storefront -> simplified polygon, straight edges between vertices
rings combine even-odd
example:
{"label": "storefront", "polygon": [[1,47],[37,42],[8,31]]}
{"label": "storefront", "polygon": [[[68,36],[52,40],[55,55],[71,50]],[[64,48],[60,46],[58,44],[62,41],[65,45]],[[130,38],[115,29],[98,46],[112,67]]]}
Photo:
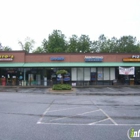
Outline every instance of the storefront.
{"label": "storefront", "polygon": [[[74,86],[103,85],[113,85],[113,80],[117,79],[117,84],[123,85],[126,84],[131,85],[136,84],[140,84],[140,61],[139,54],[120,54],[116,53],[112,54],[102,53],[69,53],[35,54],[31,54],[24,51],[13,51],[9,52],[0,52],[0,75],[1,79],[0,84],[4,86],[8,85],[31,86],[51,86],[54,84],[59,83],[61,79],[61,75],[56,75],[57,70],[63,69],[69,71],[64,77],[64,82],[70,84]],[[132,73],[128,72],[133,68],[130,67],[134,68]],[[120,68],[125,73],[120,73]]]}

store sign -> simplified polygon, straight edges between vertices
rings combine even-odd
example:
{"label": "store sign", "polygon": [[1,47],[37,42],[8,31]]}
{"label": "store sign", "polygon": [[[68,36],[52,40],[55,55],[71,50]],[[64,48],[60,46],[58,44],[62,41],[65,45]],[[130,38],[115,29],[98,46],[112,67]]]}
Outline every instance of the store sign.
{"label": "store sign", "polygon": [[125,67],[119,67],[119,74],[122,75],[134,75],[135,71],[135,67],[123,68]]}
{"label": "store sign", "polygon": [[0,61],[12,61],[14,59],[14,55],[0,55]]}
{"label": "store sign", "polygon": [[132,57],[130,58],[125,58],[124,57],[123,62],[140,62],[140,55],[132,55]]}
{"label": "store sign", "polygon": [[136,58],[136,59],[140,58],[140,55],[132,55],[132,58]]}
{"label": "store sign", "polygon": [[140,59],[132,58],[125,58],[124,57],[123,62],[140,62]]}
{"label": "store sign", "polygon": [[85,62],[102,62],[103,60],[103,56],[85,56]]}
{"label": "store sign", "polygon": [[64,57],[51,57],[50,60],[53,61],[64,61]]}

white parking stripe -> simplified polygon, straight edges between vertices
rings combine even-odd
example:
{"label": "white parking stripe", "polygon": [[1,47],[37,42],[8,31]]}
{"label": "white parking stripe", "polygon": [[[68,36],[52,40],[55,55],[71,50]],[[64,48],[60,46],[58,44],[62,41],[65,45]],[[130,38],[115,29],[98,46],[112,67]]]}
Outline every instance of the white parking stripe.
{"label": "white parking stripe", "polygon": [[94,124],[92,125],[88,124],[84,124],[70,123],[49,123],[41,122],[36,124],[50,125],[59,125],[72,126],[117,126],[115,127],[120,126],[140,126],[140,124],[116,124],[118,125],[112,124]]}
{"label": "white parking stripe", "polygon": [[107,118],[105,119],[91,123],[87,124],[89,125],[93,125],[104,121],[109,120],[109,118]]}
{"label": "white parking stripe", "polygon": [[100,109],[112,122],[116,125],[118,125],[110,116],[101,109]]}
{"label": "white parking stripe", "polygon": [[47,108],[41,117],[38,121],[37,124],[40,124],[42,121],[45,114],[49,111],[50,107],[48,108]]}
{"label": "white parking stripe", "polygon": [[103,114],[107,116],[107,118],[109,118],[112,122],[113,123],[116,125],[118,125],[110,116],[97,105],[91,100],[91,101],[97,108],[101,110]]}
{"label": "white parking stripe", "polygon": [[60,120],[73,117],[75,116],[87,114],[99,111],[101,110],[93,110],[95,111],[86,112],[79,114],[78,114],[71,116],[59,118],[54,119],[50,120],[50,122],[53,121]]}
{"label": "white parking stripe", "polygon": [[42,121],[44,117],[50,109],[51,105],[53,104],[54,100],[53,100],[45,111],[42,115],[40,119],[38,120],[37,124],[40,124]]}

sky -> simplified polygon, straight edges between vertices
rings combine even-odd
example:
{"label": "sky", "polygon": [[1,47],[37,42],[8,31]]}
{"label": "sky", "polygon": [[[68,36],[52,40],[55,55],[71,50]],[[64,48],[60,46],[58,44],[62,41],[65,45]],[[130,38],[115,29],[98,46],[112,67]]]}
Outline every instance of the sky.
{"label": "sky", "polygon": [[17,41],[25,42],[25,38],[29,37],[35,41],[35,48],[41,45],[44,38],[48,39],[48,35],[52,33],[54,29],[55,30],[61,30],[64,35],[68,38],[74,34],[79,37],[83,34],[89,36],[91,40],[97,40],[100,35],[103,34],[108,38],[116,37],[119,38],[126,35],[130,35],[137,38],[140,42],[140,0],[0,0],[0,41],[2,44],[2,46],[8,46],[15,50],[21,50],[21,48]]}

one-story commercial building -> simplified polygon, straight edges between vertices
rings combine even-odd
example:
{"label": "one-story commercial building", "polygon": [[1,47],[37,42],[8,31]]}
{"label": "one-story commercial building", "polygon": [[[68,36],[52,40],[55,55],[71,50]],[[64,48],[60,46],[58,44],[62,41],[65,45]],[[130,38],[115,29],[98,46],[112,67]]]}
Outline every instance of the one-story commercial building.
{"label": "one-story commercial building", "polygon": [[28,53],[24,51],[0,51],[0,73],[1,79],[0,84],[4,86],[8,85],[31,86],[29,85],[40,86],[50,86],[56,83],[59,83],[62,76],[56,74],[57,70],[63,69],[69,71],[63,78],[64,82],[70,84],[74,86],[103,85],[112,85],[113,81],[117,79],[117,84],[127,84],[129,85],[140,84],[140,54],[138,53],[81,53],[37,53],[39,54],[33,53]]}

